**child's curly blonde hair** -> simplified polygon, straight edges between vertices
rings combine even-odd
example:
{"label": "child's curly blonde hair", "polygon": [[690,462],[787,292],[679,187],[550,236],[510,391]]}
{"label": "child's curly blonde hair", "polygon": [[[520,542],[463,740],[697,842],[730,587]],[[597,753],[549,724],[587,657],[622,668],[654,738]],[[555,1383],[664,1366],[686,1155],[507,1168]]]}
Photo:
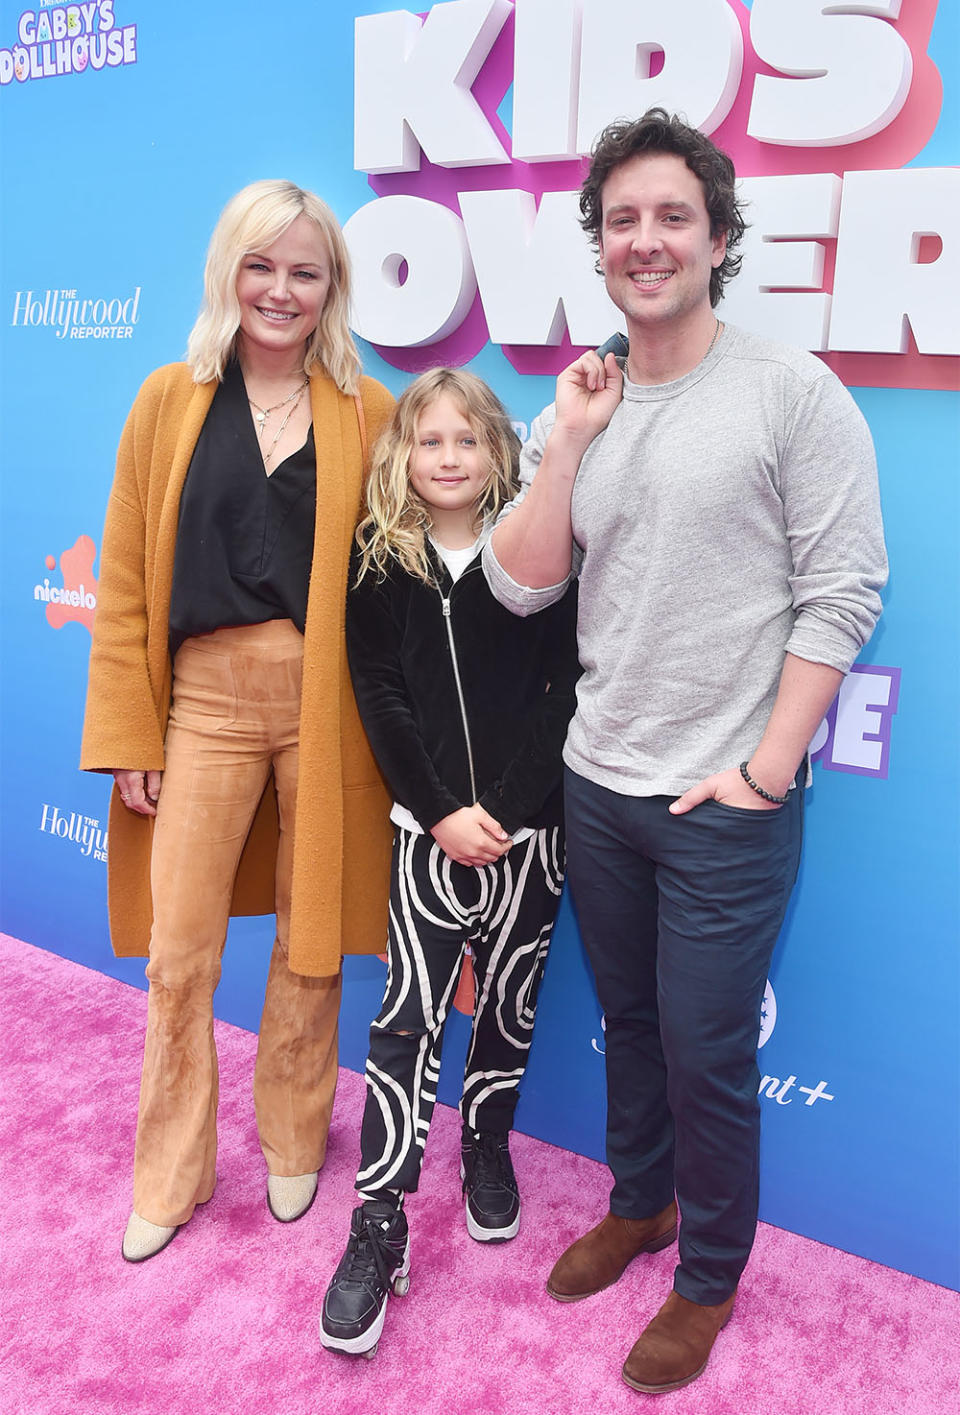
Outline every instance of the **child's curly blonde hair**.
{"label": "child's curly blonde hair", "polygon": [[429,509],[410,484],[410,467],[417,444],[417,425],[425,409],[439,397],[448,396],[458,407],[489,460],[489,478],[476,504],[477,521],[494,517],[519,489],[518,466],[520,444],[507,412],[492,390],[479,378],[464,370],[437,368],[420,375],[400,396],[390,421],[373,449],[372,466],[366,489],[366,514],[356,530],[356,540],[362,552],[357,584],[372,567],[381,579],[393,559],[407,572],[429,583],[433,578],[424,543],[431,524]]}

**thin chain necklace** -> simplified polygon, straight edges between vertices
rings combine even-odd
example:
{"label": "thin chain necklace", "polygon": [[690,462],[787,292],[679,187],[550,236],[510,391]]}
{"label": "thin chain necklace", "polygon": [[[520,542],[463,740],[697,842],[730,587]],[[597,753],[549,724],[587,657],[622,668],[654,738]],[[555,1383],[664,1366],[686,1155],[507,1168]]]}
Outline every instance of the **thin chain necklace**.
{"label": "thin chain necklace", "polygon": [[258,435],[262,437],[265,422],[271,413],[286,405],[304,391],[308,383],[306,376],[302,383],[281,401],[265,410],[248,395],[248,402],[256,411],[255,420],[257,424]]}
{"label": "thin chain necklace", "polygon": [[[720,332],[723,327],[719,318],[715,316],[715,328],[709,345],[700,362],[705,362],[709,356],[716,342]],[[628,371],[627,376],[628,380],[631,376]],[[699,365],[694,366],[699,368]]]}
{"label": "thin chain necklace", "polygon": [[292,404],[278,426],[268,450],[262,453],[265,466],[268,466],[280,439],[290,419],[296,410],[309,383],[309,379],[305,377],[302,383],[280,402],[265,409],[260,407],[248,394],[248,401],[255,411],[255,421],[257,425],[258,436],[262,442],[265,423],[271,413]]}

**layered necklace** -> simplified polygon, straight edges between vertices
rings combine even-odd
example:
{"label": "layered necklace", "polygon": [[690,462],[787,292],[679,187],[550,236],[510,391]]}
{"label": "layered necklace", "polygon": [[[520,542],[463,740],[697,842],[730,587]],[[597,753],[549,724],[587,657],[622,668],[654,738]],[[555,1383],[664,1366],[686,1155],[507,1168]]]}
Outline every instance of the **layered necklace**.
{"label": "layered necklace", "polygon": [[[304,377],[303,382],[281,401],[267,408],[261,408],[248,394],[248,402],[255,411],[255,419],[264,463],[267,468],[280,439],[290,419],[298,407],[309,382],[308,378]],[[288,409],[279,424],[268,449],[264,453],[262,445],[266,421],[272,413],[286,407]]]}

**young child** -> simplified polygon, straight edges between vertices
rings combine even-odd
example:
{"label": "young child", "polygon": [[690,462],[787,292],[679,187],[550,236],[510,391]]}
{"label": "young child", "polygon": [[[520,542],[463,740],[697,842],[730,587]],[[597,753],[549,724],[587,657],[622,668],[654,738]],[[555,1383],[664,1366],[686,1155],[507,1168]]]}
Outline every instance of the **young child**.
{"label": "young child", "polygon": [[438,369],[422,375],[404,392],[374,453],[366,517],[357,532],[347,605],[347,645],[357,704],[373,750],[395,798],[386,995],[372,1026],[355,1208],[347,1248],[325,1295],[320,1329],[323,1346],[372,1356],[382,1329],[389,1290],[401,1295],[408,1287],[409,1243],[403,1196],[416,1190],[436,1093],[443,1030],[469,944],[478,990],[460,1108],[462,1120],[461,1171],[468,1233],[480,1242],[505,1242],[519,1230],[520,1201],[508,1146],[518,1088],[528,1058],[537,994],[563,882],[561,755],[577,679],[575,592],[529,620],[515,617],[493,599],[480,568],[480,551],[500,507],[516,493],[518,442],[503,407],[485,384],[465,371]]}

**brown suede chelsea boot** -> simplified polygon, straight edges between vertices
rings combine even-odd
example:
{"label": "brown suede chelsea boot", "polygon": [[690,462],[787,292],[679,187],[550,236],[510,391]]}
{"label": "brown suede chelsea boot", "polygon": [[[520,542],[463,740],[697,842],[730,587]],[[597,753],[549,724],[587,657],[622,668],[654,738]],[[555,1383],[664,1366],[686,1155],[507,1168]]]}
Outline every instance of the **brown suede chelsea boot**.
{"label": "brown suede chelsea boot", "polygon": [[674,1242],[677,1235],[677,1210],[675,1202],[671,1202],[665,1209],[651,1218],[639,1220],[623,1218],[608,1213],[601,1223],[573,1243],[556,1262],[546,1284],[547,1293],[559,1301],[573,1302],[594,1294],[616,1282],[630,1262],[641,1253],[654,1253]]}
{"label": "brown suede chelsea boot", "polygon": [[719,1305],[701,1306],[672,1291],[663,1305],[641,1334],[631,1350],[622,1369],[623,1380],[634,1389],[646,1393],[655,1394],[673,1391],[694,1381],[706,1367],[714,1342],[732,1314],[736,1292]]}

